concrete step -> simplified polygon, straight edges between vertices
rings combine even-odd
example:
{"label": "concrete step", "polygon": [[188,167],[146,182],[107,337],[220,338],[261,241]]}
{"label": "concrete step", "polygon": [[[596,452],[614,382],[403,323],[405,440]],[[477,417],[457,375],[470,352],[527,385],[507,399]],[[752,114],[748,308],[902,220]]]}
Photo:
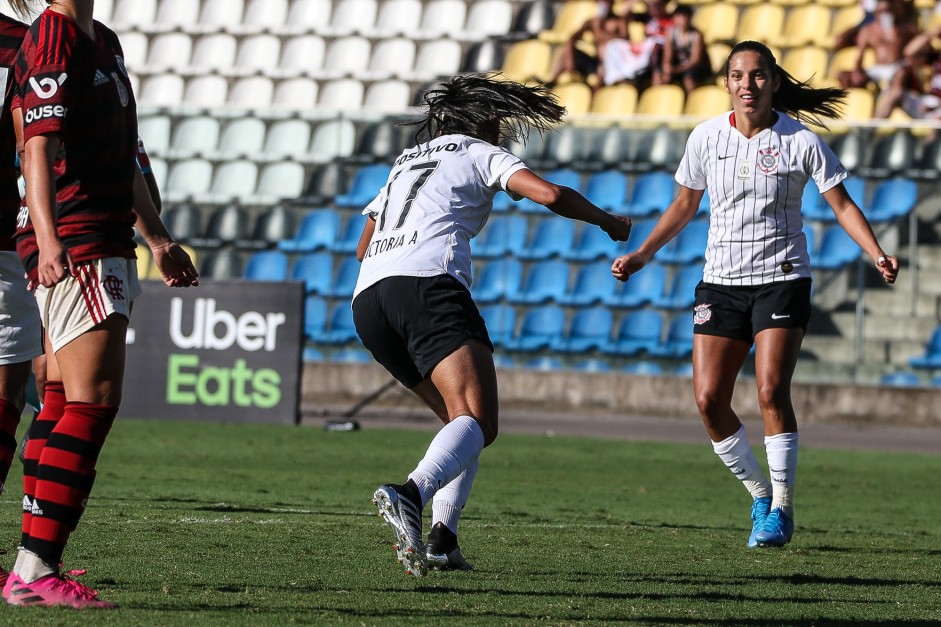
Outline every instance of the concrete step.
{"label": "concrete step", "polygon": [[[835,364],[850,365],[854,364],[856,359],[855,350],[855,341],[851,338],[844,338],[836,336],[821,336],[809,335],[804,338],[802,346],[804,350],[816,356],[819,361]],[[862,363],[884,365],[890,363],[889,341],[864,341],[862,347]]]}
{"label": "concrete step", "polygon": [[[933,317],[923,317],[892,314],[881,313],[866,313],[863,320],[863,333],[865,338],[869,340],[908,341],[924,344],[938,325],[937,320]],[[830,314],[830,318],[842,338],[852,339],[856,332],[856,314],[852,312],[835,312]]]}
{"label": "concrete step", "polygon": [[867,312],[883,315],[908,316],[938,320],[939,312],[941,308],[941,299],[938,295],[921,293],[916,293],[914,301],[914,312],[912,312],[912,294],[907,283],[903,278],[902,282],[898,283],[893,290],[868,290],[865,295],[865,305]]}

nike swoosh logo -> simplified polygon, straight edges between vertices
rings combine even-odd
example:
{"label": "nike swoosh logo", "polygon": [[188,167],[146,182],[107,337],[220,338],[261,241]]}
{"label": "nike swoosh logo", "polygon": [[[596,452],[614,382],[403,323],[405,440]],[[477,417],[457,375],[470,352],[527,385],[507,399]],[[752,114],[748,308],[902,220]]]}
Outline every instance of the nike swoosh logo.
{"label": "nike swoosh logo", "polygon": [[722,160],[730,158],[734,156],[735,155],[726,155],[724,156],[717,156],[718,160]]}
{"label": "nike swoosh logo", "polygon": [[792,316],[788,315],[779,315],[772,313],[771,318],[775,320],[780,319],[790,318]]}

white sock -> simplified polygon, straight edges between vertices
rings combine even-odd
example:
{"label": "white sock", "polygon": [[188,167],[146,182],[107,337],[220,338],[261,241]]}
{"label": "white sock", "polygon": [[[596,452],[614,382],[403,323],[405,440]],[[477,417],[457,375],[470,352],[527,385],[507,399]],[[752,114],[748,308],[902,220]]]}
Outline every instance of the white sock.
{"label": "white sock", "polygon": [[468,499],[475,477],[479,463],[475,458],[458,477],[446,485],[433,496],[432,525],[441,522],[457,536],[458,524],[463,509]]}
{"label": "white sock", "polygon": [[17,560],[17,565],[14,569],[15,574],[21,578],[26,583],[32,583],[38,579],[58,572],[58,568],[45,563],[38,555],[21,548]]}
{"label": "white sock", "polygon": [[793,492],[796,478],[798,447],[798,433],[784,433],[765,437],[765,444],[773,490],[772,508],[780,508],[789,516],[793,517]]}
{"label": "white sock", "polygon": [[477,459],[484,446],[484,437],[479,425],[472,417],[464,415],[456,418],[441,429],[432,441],[424,457],[408,477],[415,482],[421,495],[422,507],[430,500],[437,491],[455,479],[467,468],[469,464]]}
{"label": "white sock", "polygon": [[763,473],[751,448],[743,424],[735,434],[719,442],[712,442],[715,452],[736,478],[740,480],[753,498],[771,497],[772,487]]}

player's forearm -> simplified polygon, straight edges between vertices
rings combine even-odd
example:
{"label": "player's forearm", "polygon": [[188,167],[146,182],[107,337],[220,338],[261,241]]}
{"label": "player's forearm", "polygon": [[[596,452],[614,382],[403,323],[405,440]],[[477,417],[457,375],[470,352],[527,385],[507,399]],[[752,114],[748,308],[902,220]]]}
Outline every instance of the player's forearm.
{"label": "player's forearm", "polygon": [[54,167],[54,160],[60,144],[59,137],[51,135],[41,135],[30,139],[25,145],[23,155],[22,171],[26,184],[26,202],[29,209],[30,221],[36,234],[37,244],[41,247],[58,238],[56,227],[56,197]]}
{"label": "player's forearm", "polygon": [[135,226],[151,249],[168,244],[173,241],[171,236],[160,218],[155,206],[145,179],[139,168],[135,166],[135,177],[133,186],[134,204],[134,211],[137,217]]}
{"label": "player's forearm", "polygon": [[611,215],[602,210],[576,191],[568,187],[558,185],[558,194],[543,204],[554,213],[567,218],[581,221],[598,226],[606,226],[611,219]]}
{"label": "player's forearm", "polygon": [[695,215],[698,205],[694,205],[681,196],[673,201],[661,217],[648,237],[641,245],[636,252],[649,261],[655,254],[678,234],[692,219]]}

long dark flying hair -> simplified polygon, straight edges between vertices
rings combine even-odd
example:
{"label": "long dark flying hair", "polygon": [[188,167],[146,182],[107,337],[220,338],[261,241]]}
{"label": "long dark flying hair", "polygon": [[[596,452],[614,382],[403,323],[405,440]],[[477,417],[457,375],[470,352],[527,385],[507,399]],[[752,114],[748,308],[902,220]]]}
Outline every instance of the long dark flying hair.
{"label": "long dark flying hair", "polygon": [[512,81],[499,79],[497,74],[469,74],[457,76],[430,89],[421,96],[426,117],[402,125],[419,127],[414,135],[417,142],[427,141],[441,135],[455,133],[490,140],[497,129],[500,142],[508,139],[525,142],[530,128],[542,133],[561,123],[566,109],[558,103],[554,94],[544,85],[528,86]]}
{"label": "long dark flying hair", "polygon": [[[20,18],[25,19],[30,19],[33,15],[34,5],[38,4],[38,0],[8,0],[9,5]],[[45,0],[45,4],[50,4],[52,0]]]}
{"label": "long dark flying hair", "polygon": [[773,73],[780,77],[780,87],[773,97],[772,106],[777,110],[783,111],[803,122],[817,125],[826,128],[825,124],[820,118],[838,118],[841,114],[841,109],[846,100],[848,90],[836,88],[814,88],[811,84],[813,77],[805,81],[798,80],[778,65],[773,54],[766,45],[755,41],[741,41],[733,47],[726,61],[725,74],[728,79],[730,62],[737,53],[749,51],[757,53]]}

